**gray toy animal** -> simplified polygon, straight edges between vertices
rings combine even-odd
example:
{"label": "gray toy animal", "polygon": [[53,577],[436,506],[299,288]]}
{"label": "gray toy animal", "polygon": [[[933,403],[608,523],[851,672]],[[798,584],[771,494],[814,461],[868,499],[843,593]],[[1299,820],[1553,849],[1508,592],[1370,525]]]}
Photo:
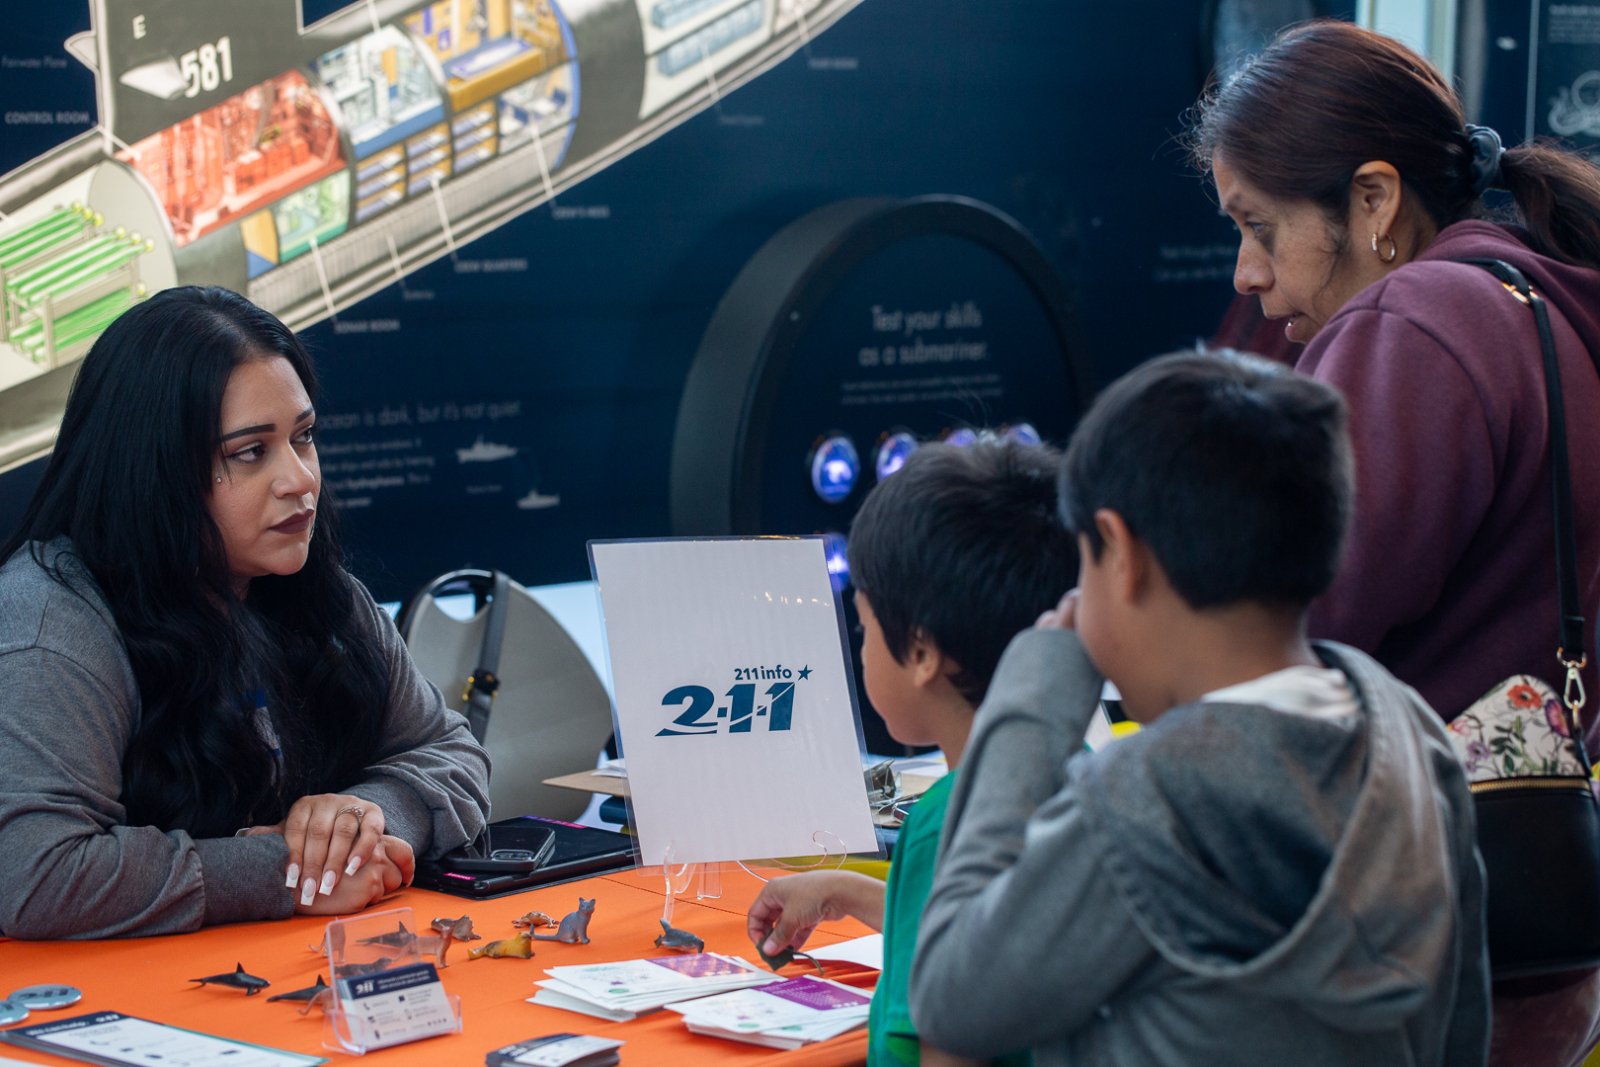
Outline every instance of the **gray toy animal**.
{"label": "gray toy animal", "polygon": [[529,934],[533,939],[555,941],[571,944],[588,944],[590,940],[587,933],[588,926],[595,906],[595,899],[585,899],[580,897],[578,910],[567,914],[560,922],[557,931],[554,935]]}
{"label": "gray toy animal", "polygon": [[665,919],[661,919],[662,933],[655,938],[654,944],[658,947],[679,951],[700,953],[704,951],[704,941],[693,933],[673,927]]}

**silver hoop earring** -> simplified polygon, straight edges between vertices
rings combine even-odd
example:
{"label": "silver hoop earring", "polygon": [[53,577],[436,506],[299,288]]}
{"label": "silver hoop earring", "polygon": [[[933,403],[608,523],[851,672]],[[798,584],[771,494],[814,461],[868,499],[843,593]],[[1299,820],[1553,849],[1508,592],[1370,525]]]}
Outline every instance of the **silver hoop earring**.
{"label": "silver hoop earring", "polygon": [[[1375,231],[1371,238],[1371,249],[1383,263],[1391,263],[1396,260],[1398,253],[1398,247],[1392,235],[1386,234],[1381,237]],[[1388,254],[1384,255],[1379,247],[1380,240],[1388,242]]]}

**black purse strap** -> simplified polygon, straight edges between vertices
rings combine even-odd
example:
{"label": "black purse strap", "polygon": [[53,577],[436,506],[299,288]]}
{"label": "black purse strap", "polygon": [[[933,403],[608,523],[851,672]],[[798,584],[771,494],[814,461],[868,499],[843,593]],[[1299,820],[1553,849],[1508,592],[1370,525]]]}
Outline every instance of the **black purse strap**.
{"label": "black purse strap", "polygon": [[[1497,278],[1515,298],[1531,309],[1537,328],[1542,355],[1547,402],[1553,490],[1553,508],[1560,621],[1557,656],[1569,674],[1563,702],[1570,717],[1582,706],[1581,695],[1574,705],[1574,688],[1581,694],[1581,686],[1576,673],[1586,665],[1585,620],[1581,609],[1577,575],[1575,522],[1572,499],[1570,465],[1560,372],[1546,301],[1532,289],[1524,275],[1514,266],[1498,259],[1464,259],[1459,261],[1484,268]],[[1568,723],[1578,741],[1577,723]]]}

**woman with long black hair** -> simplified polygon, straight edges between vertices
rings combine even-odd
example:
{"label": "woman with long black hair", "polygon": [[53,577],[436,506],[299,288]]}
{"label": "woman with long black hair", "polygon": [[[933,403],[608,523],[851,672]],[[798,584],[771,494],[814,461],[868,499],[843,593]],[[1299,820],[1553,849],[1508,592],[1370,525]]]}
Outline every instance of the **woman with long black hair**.
{"label": "woman with long black hair", "polygon": [[463,720],[416,670],[390,620],[343,566],[336,528],[316,459],[313,370],[303,346],[278,319],[226,289],[185,287],[162,292],[124,314],[98,339],[78,371],[53,455],[20,525],[0,549],[0,841],[10,874],[0,884],[0,934],[23,938],[92,937],[170,933],[226,922],[357,911],[409,882],[416,856],[437,854],[472,840],[486,823],[488,760]]}

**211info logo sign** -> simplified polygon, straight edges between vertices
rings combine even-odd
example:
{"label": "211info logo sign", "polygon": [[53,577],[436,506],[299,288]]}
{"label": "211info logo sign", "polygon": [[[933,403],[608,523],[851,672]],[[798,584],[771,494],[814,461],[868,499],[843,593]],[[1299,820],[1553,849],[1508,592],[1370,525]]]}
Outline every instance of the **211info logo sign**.
{"label": "211info logo sign", "polygon": [[785,732],[791,728],[797,683],[809,680],[812,670],[808,665],[796,670],[777,664],[772,666],[736,667],[733,672],[734,683],[720,698],[711,687],[700,685],[684,685],[673,688],[663,696],[662,705],[669,708],[682,708],[669,725],[658,731],[656,736],[702,736],[723,733],[752,733],[757,722],[763,723],[766,732]]}

